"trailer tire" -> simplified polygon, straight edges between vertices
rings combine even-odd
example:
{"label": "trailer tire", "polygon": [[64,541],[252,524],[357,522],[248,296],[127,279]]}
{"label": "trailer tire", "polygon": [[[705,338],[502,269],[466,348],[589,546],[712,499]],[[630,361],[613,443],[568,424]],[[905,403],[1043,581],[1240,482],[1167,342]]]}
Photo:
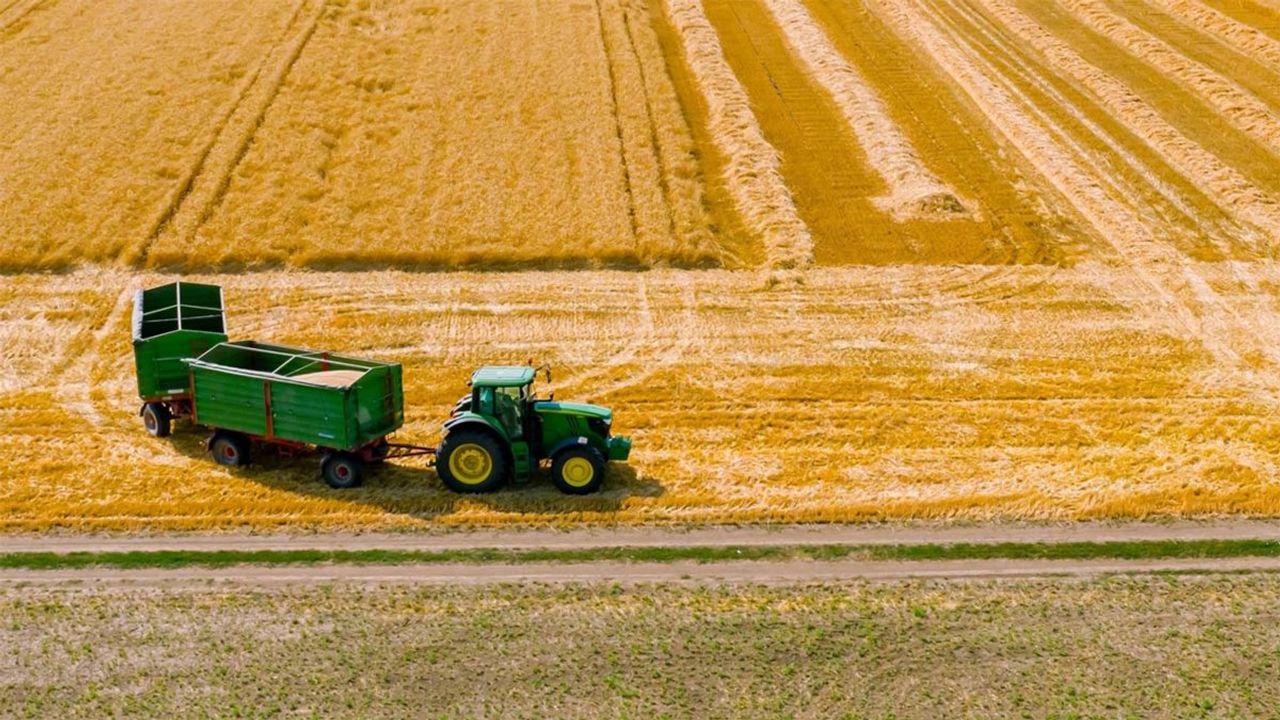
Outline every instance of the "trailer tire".
{"label": "trailer tire", "polygon": [[250,443],[248,438],[238,433],[219,431],[212,438],[209,446],[215,461],[219,464],[231,467],[241,467],[247,465],[250,460]]}
{"label": "trailer tire", "polygon": [[148,433],[154,437],[161,438],[168,437],[171,432],[171,425],[172,415],[165,403],[155,402],[149,402],[144,405],[141,413],[145,427]]}
{"label": "trailer tire", "polygon": [[321,473],[328,486],[334,489],[348,489],[356,487],[362,483],[364,471],[364,462],[356,455],[345,452],[335,452],[326,455],[321,464]]}
{"label": "trailer tire", "polygon": [[488,433],[474,430],[455,430],[447,435],[441,445],[436,467],[440,480],[451,490],[461,493],[481,493],[496,490],[507,480],[510,470],[506,452],[498,440]]}
{"label": "trailer tire", "polygon": [[599,490],[604,481],[605,463],[599,452],[592,448],[584,446],[573,446],[558,453],[553,460],[552,469],[553,482],[560,491],[566,494],[579,495],[591,494]]}

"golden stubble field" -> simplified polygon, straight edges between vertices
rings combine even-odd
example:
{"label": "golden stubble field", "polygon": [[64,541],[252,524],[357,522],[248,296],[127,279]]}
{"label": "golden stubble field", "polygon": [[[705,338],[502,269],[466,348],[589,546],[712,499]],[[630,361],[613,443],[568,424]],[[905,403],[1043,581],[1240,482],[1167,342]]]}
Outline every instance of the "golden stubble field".
{"label": "golden stubble field", "polygon": [[[1270,0],[847,0],[297,1],[293,3],[14,0],[0,4],[0,356],[0,528],[392,527],[466,523],[825,521],[878,518],[1067,518],[1279,512],[1280,274],[1280,7]],[[132,290],[182,276],[224,285],[232,336],[352,352],[405,363],[409,419],[402,439],[430,442],[473,366],[531,358],[555,364],[557,394],[612,404],[637,448],[597,497],[566,499],[541,482],[483,497],[451,496],[430,471],[409,464],[379,472],[359,491],[331,492],[317,480],[313,461],[274,458],[232,474],[204,458],[196,430],[152,441],[137,420],[127,319]]]}

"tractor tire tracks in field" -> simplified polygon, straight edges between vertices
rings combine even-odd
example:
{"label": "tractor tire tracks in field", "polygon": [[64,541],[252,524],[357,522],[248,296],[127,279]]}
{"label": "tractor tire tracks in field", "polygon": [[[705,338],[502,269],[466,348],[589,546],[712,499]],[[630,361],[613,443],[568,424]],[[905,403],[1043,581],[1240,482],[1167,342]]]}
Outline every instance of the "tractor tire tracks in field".
{"label": "tractor tire tracks in field", "polygon": [[209,140],[152,224],[142,245],[125,261],[136,266],[149,266],[154,247],[166,237],[172,237],[179,247],[185,247],[221,203],[235,170],[249,150],[256,134],[287,77],[313,35],[327,5],[327,0],[298,0],[281,40],[266,52],[256,69],[245,77],[234,94],[233,100],[215,128]]}

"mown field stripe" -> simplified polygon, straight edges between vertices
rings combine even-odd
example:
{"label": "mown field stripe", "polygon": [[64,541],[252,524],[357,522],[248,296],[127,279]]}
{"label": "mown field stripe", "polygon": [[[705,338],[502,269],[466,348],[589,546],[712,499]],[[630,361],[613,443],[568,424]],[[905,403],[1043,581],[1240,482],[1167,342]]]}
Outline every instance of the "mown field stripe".
{"label": "mown field stripe", "polygon": [[897,219],[921,215],[963,216],[968,210],[952,190],[928,168],[901,129],[889,116],[886,106],[862,74],[843,57],[799,0],[764,0],[764,5],[774,17],[788,45],[808,69],[812,79],[829,93],[861,145],[873,170],[879,174],[888,187],[888,194],[876,200]]}
{"label": "mown field stripe", "polygon": [[1055,69],[1079,83],[1093,95],[1113,117],[1159,152],[1162,158],[1183,175],[1210,192],[1222,209],[1257,227],[1271,237],[1280,232],[1280,209],[1274,201],[1242,174],[1168,122],[1151,104],[1118,78],[1084,57],[1081,53],[1047,31],[1042,17],[1033,18],[1008,0],[980,0],[985,8],[1006,27],[1044,56]]}
{"label": "mown field stripe", "polygon": [[431,551],[405,550],[262,550],[79,552],[66,553],[26,552],[0,555],[0,569],[48,570],[99,567],[125,569],[148,568],[225,567],[237,565],[300,565],[333,564],[370,565],[433,564],[643,562],[650,563],[679,562],[778,561],[796,560],[931,561],[1015,559],[1060,560],[1104,559],[1203,559],[1249,557],[1280,557],[1280,540],[1196,540],[1166,541],[1033,543],[983,543],[888,545],[716,546],[688,547],[629,547],[570,549],[528,549],[512,550],[485,548]]}
{"label": "mown field stripe", "polygon": [[768,266],[777,269],[802,268],[813,263],[813,241],[808,228],[798,214],[791,194],[782,178],[777,151],[764,137],[744,89],[727,62],[715,29],[707,18],[700,0],[666,0],[667,15],[682,40],[687,63],[707,103],[709,132],[726,159],[726,183],[747,228],[763,241]]}
{"label": "mown field stripe", "polygon": [[[1170,17],[1175,19],[1190,31],[1215,38],[1222,47],[1251,60],[1274,73],[1280,73],[1280,42],[1251,26],[1236,20],[1212,8],[1187,0],[1145,0],[1150,4],[1157,6]],[[1154,13],[1145,13],[1133,19],[1150,20]],[[1248,79],[1236,69],[1236,77],[1242,80]]]}
{"label": "mown field stripe", "polygon": [[1218,112],[1239,130],[1277,154],[1280,150],[1280,120],[1270,108],[1235,83],[1178,51],[1166,42],[1131,22],[1098,0],[1065,0],[1065,4],[1076,18],[1132,55],[1169,76],[1176,78],[1187,88]]}

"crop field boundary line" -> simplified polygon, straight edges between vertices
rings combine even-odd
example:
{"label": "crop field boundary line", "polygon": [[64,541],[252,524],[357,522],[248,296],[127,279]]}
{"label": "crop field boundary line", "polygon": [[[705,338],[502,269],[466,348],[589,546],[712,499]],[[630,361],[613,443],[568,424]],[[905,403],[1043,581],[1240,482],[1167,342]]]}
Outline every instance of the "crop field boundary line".
{"label": "crop field boundary line", "polygon": [[[284,56],[266,82],[268,87],[261,101],[248,111],[250,116],[246,126],[237,134],[231,129],[242,108],[263,77],[263,72],[290,36],[309,0],[299,0],[281,38],[267,50],[257,68],[241,86],[229,108],[216,127],[212,136],[172,198],[152,224],[143,245],[130,260],[132,264],[145,267],[149,263],[151,250],[165,232],[173,230],[179,233],[181,242],[189,241],[216,209],[229,187],[232,175],[252,145],[253,139],[278,95],[280,88],[313,35],[328,4],[328,0],[311,0],[316,8],[306,19],[300,31],[285,45]],[[229,159],[214,170],[206,187],[201,182],[210,159],[220,146],[228,146]],[[191,200],[196,194],[208,196]],[[208,186],[208,191],[197,193]]]}
{"label": "crop field boundary line", "polygon": [[612,548],[762,547],[991,544],[1135,543],[1213,541],[1280,541],[1280,519],[1221,518],[1148,521],[1088,521],[1065,523],[989,523],[961,525],[939,523],[727,525],[631,525],[610,527],[465,529],[401,532],[238,533],[214,532],[139,534],[0,534],[0,555],[23,553],[190,551],[399,550],[403,551],[585,549]]}
{"label": "crop field boundary line", "polygon": [[0,584],[43,584],[118,583],[130,586],[223,582],[241,585],[288,585],[337,582],[439,584],[486,584],[512,582],[579,583],[587,582],[640,583],[700,582],[764,584],[919,578],[975,579],[1062,576],[1093,576],[1166,573],[1201,574],[1280,572],[1280,542],[1200,543],[1106,546],[932,546],[700,548],[622,549],[587,551],[467,552],[429,554],[377,551],[346,553],[334,551],[172,553],[91,553],[64,555],[37,553],[0,556]]}

